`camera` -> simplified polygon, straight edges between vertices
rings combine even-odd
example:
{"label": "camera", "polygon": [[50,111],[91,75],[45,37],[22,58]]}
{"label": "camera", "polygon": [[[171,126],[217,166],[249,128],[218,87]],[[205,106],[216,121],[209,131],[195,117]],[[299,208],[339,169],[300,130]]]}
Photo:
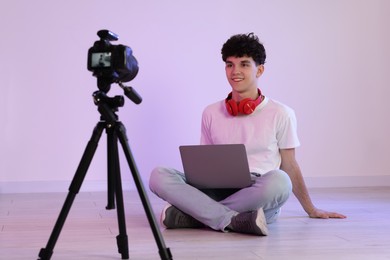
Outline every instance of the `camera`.
{"label": "camera", "polygon": [[88,51],[88,62],[87,67],[89,71],[93,72],[93,76],[97,77],[98,81],[98,88],[106,93],[110,90],[110,84],[115,83],[127,82],[134,79],[138,73],[139,68],[137,60],[133,55],[132,50],[130,47],[123,45],[114,45],[109,42],[112,41],[116,41],[119,39],[118,35],[108,30],[100,30],[97,34],[100,38],[100,40],[95,42],[93,46]]}

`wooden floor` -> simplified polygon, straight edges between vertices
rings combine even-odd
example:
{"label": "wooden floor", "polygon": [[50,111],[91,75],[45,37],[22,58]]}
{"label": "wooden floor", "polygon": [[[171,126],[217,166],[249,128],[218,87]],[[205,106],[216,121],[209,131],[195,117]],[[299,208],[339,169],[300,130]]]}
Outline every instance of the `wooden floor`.
{"label": "wooden floor", "polygon": [[[311,190],[312,197],[318,207],[338,211],[347,215],[347,219],[339,220],[331,219],[327,220],[309,219],[302,210],[296,199],[292,197],[283,208],[281,217],[276,223],[269,225],[269,236],[265,237],[219,232],[206,229],[196,230],[187,229],[177,230],[160,230],[166,245],[170,249],[174,259],[192,260],[199,259],[245,260],[254,259],[322,259],[326,260],[349,259],[357,260],[362,259],[390,259],[390,187],[371,188],[315,189]],[[45,247],[67,193],[32,194],[0,194],[0,259],[12,260],[37,259],[40,248]],[[106,192],[78,193],[55,247],[52,259],[122,259],[117,252],[116,237],[118,233],[116,210],[105,210],[106,202]],[[129,249],[130,259],[160,259],[157,247],[137,192],[125,192],[125,200],[127,231],[129,238]],[[157,218],[165,203],[149,193],[149,198]]]}

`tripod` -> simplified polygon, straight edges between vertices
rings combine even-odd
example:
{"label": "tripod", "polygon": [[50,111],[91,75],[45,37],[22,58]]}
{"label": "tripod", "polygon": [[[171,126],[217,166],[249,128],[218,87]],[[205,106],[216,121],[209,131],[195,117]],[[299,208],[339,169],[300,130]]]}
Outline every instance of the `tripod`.
{"label": "tripod", "polygon": [[[53,250],[76,195],[80,189],[96,150],[101,136],[104,129],[106,129],[107,137],[108,180],[107,184],[108,188],[108,203],[106,209],[114,209],[116,200],[117,208],[117,214],[119,233],[117,240],[118,251],[121,255],[122,259],[129,259],[128,240],[126,229],[125,214],[120,169],[118,151],[118,139],[119,139],[128,163],[150,225],[158,247],[161,259],[166,260],[173,259],[170,250],[165,245],[151,208],[150,204],[141,180],[133,157],[128,142],[124,125],[118,120],[118,116],[115,114],[119,106],[123,106],[124,102],[123,96],[109,97],[102,91],[97,91],[93,94],[95,103],[101,115],[101,119],[94,128],[92,136],[86,147],[76,172],[70,185],[68,194],[48,242],[46,248],[42,248],[39,253],[39,260],[49,260],[53,254]],[[124,91],[130,92],[129,88]]]}

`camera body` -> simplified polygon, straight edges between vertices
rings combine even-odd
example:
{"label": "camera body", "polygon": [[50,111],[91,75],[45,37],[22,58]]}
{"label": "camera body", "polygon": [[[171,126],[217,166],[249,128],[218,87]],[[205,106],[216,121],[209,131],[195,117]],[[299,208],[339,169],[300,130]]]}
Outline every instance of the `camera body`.
{"label": "camera body", "polygon": [[138,63],[136,59],[133,55],[130,47],[123,45],[114,45],[109,42],[118,40],[118,35],[108,30],[101,30],[97,33],[101,40],[95,42],[93,46],[88,51],[88,62],[87,67],[89,71],[93,72],[93,76],[98,77],[98,86],[101,91],[108,92],[112,83],[127,82],[133,80],[139,72]]}

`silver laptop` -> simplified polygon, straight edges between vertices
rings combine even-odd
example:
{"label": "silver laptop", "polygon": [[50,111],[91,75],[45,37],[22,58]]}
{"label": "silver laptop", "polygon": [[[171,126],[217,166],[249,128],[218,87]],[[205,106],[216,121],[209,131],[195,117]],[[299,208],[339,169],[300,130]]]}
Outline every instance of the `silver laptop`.
{"label": "silver laptop", "polygon": [[183,165],[184,172],[188,183],[193,186],[199,189],[237,189],[250,186],[252,183],[245,146],[242,144],[224,144],[222,145],[184,145],[179,147]]}

